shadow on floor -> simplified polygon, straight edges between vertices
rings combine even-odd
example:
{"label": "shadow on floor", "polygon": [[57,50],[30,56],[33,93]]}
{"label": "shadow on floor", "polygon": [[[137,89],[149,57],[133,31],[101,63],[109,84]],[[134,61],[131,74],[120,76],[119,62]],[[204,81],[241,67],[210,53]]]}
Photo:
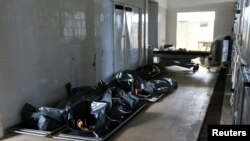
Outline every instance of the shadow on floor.
{"label": "shadow on floor", "polygon": [[217,79],[214,90],[213,91],[212,95],[208,108],[205,119],[203,123],[203,125],[200,131],[200,132],[199,136],[198,141],[207,141],[208,139],[208,135],[207,131],[208,129],[208,125],[219,125],[220,123],[222,111],[222,107],[223,103],[225,89],[226,85],[227,69],[221,69],[220,73]]}

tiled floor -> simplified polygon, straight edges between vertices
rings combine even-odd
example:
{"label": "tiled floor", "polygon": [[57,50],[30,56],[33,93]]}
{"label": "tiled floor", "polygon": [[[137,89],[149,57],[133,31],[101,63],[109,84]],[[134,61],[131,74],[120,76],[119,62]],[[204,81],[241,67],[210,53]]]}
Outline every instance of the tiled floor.
{"label": "tiled floor", "polygon": [[[206,111],[214,86],[217,76],[217,72],[214,70],[208,73],[207,69],[201,67],[198,72],[194,73],[190,70],[178,67],[169,68],[170,72],[164,73],[164,76],[169,77],[176,79],[179,85],[178,89],[173,93],[166,96],[156,103],[152,104],[148,106],[113,136],[108,140],[113,141],[139,141],[137,140],[150,141],[154,140],[161,141],[196,141],[205,115]],[[11,135],[11,137],[3,139],[3,141],[54,141],[54,139],[39,137],[24,135]]]}

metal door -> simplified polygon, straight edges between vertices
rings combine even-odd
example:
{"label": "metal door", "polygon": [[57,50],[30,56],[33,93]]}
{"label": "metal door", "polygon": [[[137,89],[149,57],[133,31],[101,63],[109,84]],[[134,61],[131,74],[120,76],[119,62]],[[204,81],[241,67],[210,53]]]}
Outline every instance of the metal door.
{"label": "metal door", "polygon": [[124,49],[125,47],[124,37],[125,27],[125,19],[124,10],[124,6],[120,5],[115,5],[114,12],[114,71],[115,73],[120,71],[124,70],[125,66],[125,53]]}
{"label": "metal door", "polygon": [[141,29],[140,22],[139,9],[137,8],[124,5],[120,4],[115,4],[114,17],[114,71],[115,73],[123,70],[130,69],[136,69],[140,64],[140,45],[141,47],[140,38],[140,31],[141,33],[140,27]]}
{"label": "metal door", "polygon": [[139,20],[140,22],[139,15],[139,9],[134,7],[133,8],[127,7],[125,8],[126,14],[127,31],[126,42],[127,40],[126,45],[127,52],[126,57],[128,62],[126,64],[126,69],[136,69],[140,64],[140,48],[141,44],[139,44],[139,37],[141,30],[140,32]]}

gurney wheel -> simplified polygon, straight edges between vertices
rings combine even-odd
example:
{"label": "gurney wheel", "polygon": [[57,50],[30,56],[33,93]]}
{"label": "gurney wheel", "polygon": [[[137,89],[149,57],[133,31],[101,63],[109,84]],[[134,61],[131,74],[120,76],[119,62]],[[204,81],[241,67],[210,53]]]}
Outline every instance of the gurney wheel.
{"label": "gurney wheel", "polygon": [[193,68],[193,73],[194,73],[199,70],[199,64],[196,64]]}

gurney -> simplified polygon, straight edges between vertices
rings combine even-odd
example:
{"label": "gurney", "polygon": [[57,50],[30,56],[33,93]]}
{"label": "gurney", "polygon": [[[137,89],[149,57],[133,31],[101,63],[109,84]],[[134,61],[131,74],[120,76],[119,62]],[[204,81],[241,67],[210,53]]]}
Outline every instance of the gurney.
{"label": "gurney", "polygon": [[159,64],[166,66],[173,66],[175,65],[186,68],[193,72],[197,72],[199,70],[200,62],[194,61],[192,60],[196,60],[198,58],[204,58],[209,55],[210,55],[210,52],[206,52],[186,51],[154,51],[154,56]]}
{"label": "gurney", "polygon": [[[113,89],[104,89],[96,87],[88,86],[81,87],[77,87],[70,90],[69,98],[54,107],[48,107],[44,106],[37,108],[29,104],[25,104],[22,110],[21,115],[23,122],[9,129],[13,132],[37,136],[58,138],[68,140],[104,140],[113,134],[120,128],[140,111],[141,111],[146,104],[145,102],[141,101],[135,96],[130,93],[126,93],[121,89],[117,88]],[[70,88],[68,83],[65,88]],[[83,123],[78,122],[83,120]]]}
{"label": "gurney", "polygon": [[[160,71],[153,71],[154,73],[150,72],[146,69],[140,68],[135,71],[131,70],[128,70],[120,72],[115,75],[113,79],[110,83],[105,83],[104,81],[100,81],[99,84],[102,87],[107,87],[105,88],[114,87],[118,87],[122,89],[126,92],[127,92],[131,91],[134,95],[138,96],[140,100],[151,102],[155,102],[157,101],[163,96],[176,90],[178,86],[176,81],[173,79],[169,78],[165,78],[155,79],[156,75],[156,73],[159,74],[161,69],[156,69]],[[154,67],[145,66],[148,68],[154,68]],[[156,68],[160,68],[159,65]],[[144,72],[143,70],[147,70],[147,71]],[[144,78],[148,79],[150,80],[144,80],[146,79]],[[166,69],[162,69],[162,71],[164,70]],[[145,74],[147,75],[142,75]],[[151,74],[153,75],[148,75]]]}

